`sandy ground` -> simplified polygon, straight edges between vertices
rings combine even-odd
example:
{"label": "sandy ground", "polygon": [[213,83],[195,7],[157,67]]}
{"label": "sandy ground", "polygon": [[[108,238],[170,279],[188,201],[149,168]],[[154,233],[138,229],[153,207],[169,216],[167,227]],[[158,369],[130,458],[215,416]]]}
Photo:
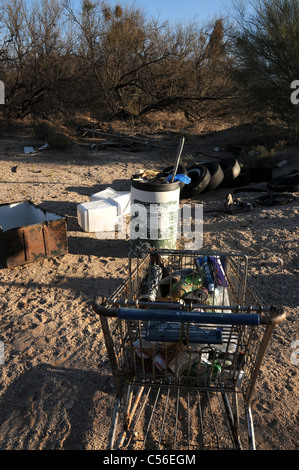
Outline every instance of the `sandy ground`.
{"label": "sandy ground", "polygon": [[[17,127],[0,138],[0,203],[7,203],[30,199],[44,208],[67,216],[69,252],[63,256],[9,269],[0,269],[1,338],[5,347],[5,361],[1,366],[0,389],[0,448],[4,450],[73,449],[97,450],[106,449],[114,405],[113,384],[99,319],[93,312],[90,303],[96,294],[110,295],[128,275],[127,257],[129,249],[129,240],[100,240],[92,233],[85,233],[77,223],[77,204],[88,201],[90,195],[108,187],[123,191],[130,190],[130,177],[139,168],[159,169],[174,161],[179,138],[176,134],[163,134],[151,136],[158,145],[150,149],[133,152],[125,149],[91,151],[87,148],[75,148],[67,152],[47,151],[29,155],[24,154],[23,147],[27,145],[36,147],[44,143],[34,139],[31,133]],[[293,450],[298,449],[298,332],[298,242],[299,214],[298,199],[288,204],[269,207],[256,204],[253,211],[230,215],[223,212],[227,188],[220,188],[210,193],[199,195],[194,202],[202,203],[204,208],[204,248],[243,253],[249,255],[249,280],[267,303],[284,307],[288,318],[274,333],[260,372],[253,405],[257,449],[265,450]],[[232,138],[236,143],[237,129],[227,132],[219,132],[206,137],[187,139],[183,154],[203,158],[202,151],[214,157],[220,156],[213,147],[225,145]],[[288,159],[288,165],[275,171],[276,176],[298,168],[298,146],[282,150],[279,160]],[[242,193],[234,196],[253,203],[258,193]]]}

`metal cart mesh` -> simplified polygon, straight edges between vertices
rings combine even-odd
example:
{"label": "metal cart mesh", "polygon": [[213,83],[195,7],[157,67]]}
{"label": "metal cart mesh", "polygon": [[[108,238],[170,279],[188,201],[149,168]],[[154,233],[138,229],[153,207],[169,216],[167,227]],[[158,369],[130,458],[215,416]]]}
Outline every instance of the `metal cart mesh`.
{"label": "metal cart mesh", "polygon": [[274,327],[284,319],[284,312],[276,307],[266,307],[247,282],[248,258],[244,255],[229,253],[210,253],[176,250],[144,250],[129,254],[129,278],[114,293],[109,299],[96,298],[92,307],[100,316],[106,347],[115,384],[116,401],[109,440],[109,449],[191,450],[210,449],[255,449],[255,441],[251,405],[255,383]]}

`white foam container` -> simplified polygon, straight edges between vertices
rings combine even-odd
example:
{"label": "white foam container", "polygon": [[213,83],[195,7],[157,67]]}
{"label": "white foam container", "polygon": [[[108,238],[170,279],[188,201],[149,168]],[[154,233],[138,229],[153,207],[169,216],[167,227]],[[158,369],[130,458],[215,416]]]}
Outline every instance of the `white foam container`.
{"label": "white foam container", "polygon": [[120,216],[128,214],[130,214],[130,210],[131,194],[130,192],[122,193],[119,192],[117,196],[109,198],[107,198],[117,204],[118,210],[118,215]]}
{"label": "white foam container", "polygon": [[131,196],[130,192],[118,192],[109,187],[104,190],[90,196],[90,202],[82,203],[77,206],[77,212],[78,222],[82,229],[87,232],[110,232],[115,231],[116,226],[120,230],[122,229],[123,217],[124,216],[130,213],[130,206]]}
{"label": "white foam container", "polygon": [[112,198],[117,196],[118,194],[118,192],[113,189],[109,187],[105,189],[92,195],[91,194],[90,201],[92,201],[102,199]]}
{"label": "white foam container", "polygon": [[95,200],[90,202],[79,204],[77,207],[77,212],[78,222],[82,229],[87,232],[102,232],[111,231],[115,230],[116,225],[119,223],[118,210],[117,204],[109,201],[103,200]]}
{"label": "white foam container", "polygon": [[118,216],[126,215],[130,213],[130,209],[131,193],[129,192],[118,192],[109,187],[104,190],[94,194],[90,197],[90,201],[101,200],[106,200],[109,202],[116,203],[118,210]]}

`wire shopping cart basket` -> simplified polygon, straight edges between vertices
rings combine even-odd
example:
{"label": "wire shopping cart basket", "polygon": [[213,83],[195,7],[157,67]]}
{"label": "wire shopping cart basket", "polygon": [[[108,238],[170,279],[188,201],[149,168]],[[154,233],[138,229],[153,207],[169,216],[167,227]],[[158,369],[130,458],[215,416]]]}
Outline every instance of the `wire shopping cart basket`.
{"label": "wire shopping cart basket", "polygon": [[248,258],[244,255],[229,253],[211,253],[177,250],[143,250],[129,254],[129,277],[114,293],[110,298],[96,298],[93,304],[94,310],[99,314],[107,351],[114,380],[116,399],[109,440],[109,449],[157,450],[256,449],[251,405],[254,389],[262,361],[274,328],[285,318],[281,308],[265,306],[247,282]]}

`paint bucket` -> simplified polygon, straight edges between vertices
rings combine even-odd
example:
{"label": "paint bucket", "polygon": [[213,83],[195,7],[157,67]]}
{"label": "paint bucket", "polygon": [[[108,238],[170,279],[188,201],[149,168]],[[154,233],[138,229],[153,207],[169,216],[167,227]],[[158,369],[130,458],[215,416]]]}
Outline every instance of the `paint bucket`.
{"label": "paint bucket", "polygon": [[180,186],[179,182],[167,183],[150,183],[132,179],[131,184],[131,209],[130,232],[130,247],[133,252],[139,249],[175,249],[177,240],[180,191]]}

